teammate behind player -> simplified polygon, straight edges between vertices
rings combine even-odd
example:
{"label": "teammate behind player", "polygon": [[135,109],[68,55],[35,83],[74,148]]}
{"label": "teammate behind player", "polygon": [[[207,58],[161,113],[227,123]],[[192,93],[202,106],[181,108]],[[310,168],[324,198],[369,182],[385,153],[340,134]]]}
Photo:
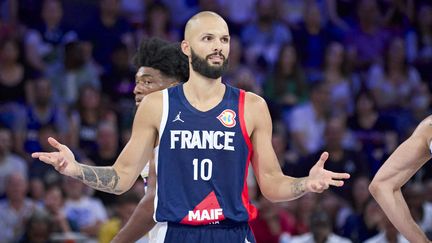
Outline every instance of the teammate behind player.
{"label": "teammate behind player", "polygon": [[432,148],[432,115],[422,121],[417,127],[411,136],[398,147],[387,160],[378,171],[375,176],[369,187],[370,191],[389,219],[403,236],[410,242],[422,243],[426,242],[430,242],[422,230],[413,219],[407,204],[401,192],[401,187],[431,158]]}
{"label": "teammate behind player", "polygon": [[157,191],[155,201],[155,219],[159,222],[165,222],[165,230],[158,235],[160,242],[255,242],[248,221],[256,217],[256,211],[249,201],[246,180],[249,162],[252,161],[257,181],[264,196],[273,202],[293,200],[309,192],[322,192],[330,186],[343,186],[343,179],[349,178],[349,174],[332,172],[324,169],[324,164],[328,157],[328,153],[324,152],[318,161],[311,169],[308,177],[296,178],[283,175],[271,144],[272,124],[267,106],[261,97],[223,84],[221,78],[226,68],[230,38],[226,22],[218,15],[212,12],[201,12],[189,19],[185,29],[185,39],[181,45],[182,51],[189,57],[189,80],[184,84],[147,95],[139,106],[135,118],[131,137],[113,166],[103,167],[89,166],[78,163],[68,147],[49,137],[49,142],[58,152],[45,153],[41,152],[32,154],[33,157],[52,165],[62,174],[73,177],[96,189],[118,194],[128,190],[153,154],[154,141],[158,141],[155,157],[157,177]]}
{"label": "teammate behind player", "polygon": [[[136,74],[136,85],[134,91],[136,103],[137,107],[145,96],[153,92],[174,86],[181,82],[185,82],[189,78],[188,59],[181,51],[179,43],[172,44],[157,38],[153,38],[142,41],[135,57],[134,63],[138,70]],[[140,202],[128,222],[119,232],[115,237],[112,242],[135,242],[148,232],[154,227],[155,223],[152,216],[154,212],[154,201],[156,186],[156,175],[154,169],[154,161],[151,159],[141,174],[147,183],[147,187],[145,195]],[[153,235],[149,235],[151,240]]]}

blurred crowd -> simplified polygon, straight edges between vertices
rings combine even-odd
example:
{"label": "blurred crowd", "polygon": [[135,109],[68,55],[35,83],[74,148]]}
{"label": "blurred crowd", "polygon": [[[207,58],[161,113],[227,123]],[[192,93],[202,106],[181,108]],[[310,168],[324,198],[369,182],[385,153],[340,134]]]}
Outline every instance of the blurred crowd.
{"label": "blurred crowd", "polygon": [[[185,21],[200,10],[212,10],[223,16],[230,26],[231,42],[228,71],[222,80],[228,84],[259,94],[266,99],[273,119],[273,145],[283,172],[291,176],[306,176],[323,150],[331,154],[325,165],[330,170],[350,173],[351,177],[342,188],[333,188],[322,194],[309,194],[293,202],[272,204],[261,195],[252,176],[248,179],[251,199],[261,213],[251,224],[258,242],[369,242],[404,242],[367,191],[370,180],[396,146],[408,137],[419,122],[431,113],[432,69],[432,2],[427,0],[122,0],[0,0],[0,242],[44,242],[66,233],[73,233],[94,241],[108,242],[126,221],[143,194],[143,181],[139,180],[129,193],[117,196],[95,191],[75,180],[62,177],[53,168],[31,158],[30,153],[37,151],[54,151],[46,140],[51,135],[72,148],[79,162],[101,166],[112,165],[129,137],[135,108],[133,93],[136,69],[131,60],[141,40],[150,37],[158,37],[175,42],[182,41]],[[411,212],[424,231],[432,233],[432,168],[428,162],[413,178],[403,190]]]}

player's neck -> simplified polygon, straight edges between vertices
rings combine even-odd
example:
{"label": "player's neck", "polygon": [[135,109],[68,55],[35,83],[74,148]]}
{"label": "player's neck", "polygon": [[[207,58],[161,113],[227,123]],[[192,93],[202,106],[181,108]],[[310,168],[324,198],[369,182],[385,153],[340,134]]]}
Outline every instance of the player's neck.
{"label": "player's neck", "polygon": [[184,84],[183,88],[184,94],[189,103],[194,107],[199,110],[204,112],[209,110],[213,108],[222,101],[225,91],[225,85],[213,79],[214,83],[208,83],[203,80],[189,79],[189,81]]}
{"label": "player's neck", "polygon": [[221,97],[224,95],[225,87],[222,83],[222,78],[215,79],[211,79],[203,76],[195,72],[190,72],[190,76],[189,81],[185,83],[184,88],[185,92],[192,98],[198,101],[204,101],[209,100],[210,97]]}

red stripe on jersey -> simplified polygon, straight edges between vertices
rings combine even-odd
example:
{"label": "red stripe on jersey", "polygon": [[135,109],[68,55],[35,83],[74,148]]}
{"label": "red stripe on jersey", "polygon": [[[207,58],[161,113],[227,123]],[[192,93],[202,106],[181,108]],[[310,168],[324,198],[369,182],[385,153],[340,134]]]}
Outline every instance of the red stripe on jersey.
{"label": "red stripe on jersey", "polygon": [[249,199],[247,182],[248,172],[249,167],[252,156],[253,151],[253,147],[247,131],[244,116],[245,93],[245,91],[244,90],[240,90],[239,101],[239,119],[242,132],[243,136],[248,148],[248,154],[246,163],[245,170],[244,184],[242,192],[242,201],[244,206],[248,212],[249,216],[249,221],[250,221],[256,218],[257,214],[257,209],[251,204]]}

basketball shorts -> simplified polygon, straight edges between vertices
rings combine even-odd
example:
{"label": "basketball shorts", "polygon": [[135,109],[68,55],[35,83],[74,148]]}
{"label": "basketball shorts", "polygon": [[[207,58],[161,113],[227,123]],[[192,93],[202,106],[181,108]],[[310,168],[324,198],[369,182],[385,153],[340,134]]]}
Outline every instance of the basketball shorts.
{"label": "basketball shorts", "polygon": [[222,243],[226,242],[233,243],[256,243],[253,233],[248,223],[233,223],[225,220],[215,224],[196,226],[187,225],[175,223],[159,223],[159,227],[157,230],[156,235],[151,242],[164,243],[215,243]]}

